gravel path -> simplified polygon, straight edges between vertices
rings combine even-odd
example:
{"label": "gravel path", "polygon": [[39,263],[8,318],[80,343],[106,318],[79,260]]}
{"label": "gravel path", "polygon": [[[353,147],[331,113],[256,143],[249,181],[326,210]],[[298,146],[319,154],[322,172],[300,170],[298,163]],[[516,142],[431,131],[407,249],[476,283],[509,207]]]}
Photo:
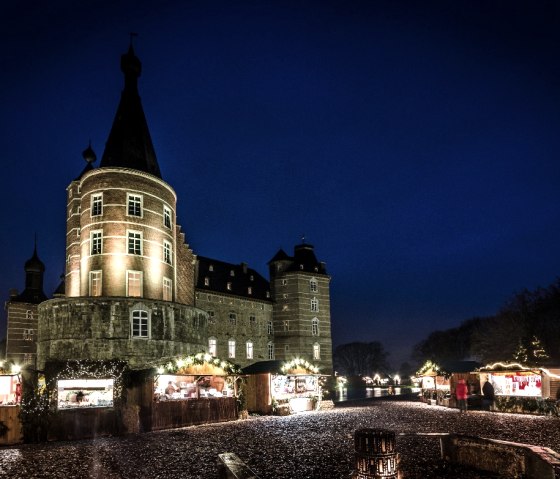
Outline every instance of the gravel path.
{"label": "gravel path", "polygon": [[439,459],[439,440],[432,436],[417,436],[416,433],[435,433],[454,432],[545,446],[560,452],[560,419],[473,411],[461,416],[456,410],[416,402],[373,400],[366,406],[339,408],[328,411],[301,414],[284,417],[252,417],[248,420],[208,425],[116,438],[102,438],[93,440],[0,448],[0,477],[19,478],[101,478],[105,479],[120,478],[216,478],[216,456],[223,452],[233,452],[239,455],[261,479],[324,478],[348,478],[353,468],[353,432],[363,427],[380,427],[407,434],[397,437],[397,445],[402,457],[401,467],[405,478],[444,478],[465,479],[498,477],[452,466]]}

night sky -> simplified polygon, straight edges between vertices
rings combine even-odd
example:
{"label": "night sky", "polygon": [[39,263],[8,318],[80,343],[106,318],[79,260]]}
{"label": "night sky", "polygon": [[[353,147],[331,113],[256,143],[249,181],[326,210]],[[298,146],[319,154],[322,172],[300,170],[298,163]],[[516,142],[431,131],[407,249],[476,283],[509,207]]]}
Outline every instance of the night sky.
{"label": "night sky", "polygon": [[[493,314],[515,291],[549,285],[560,273],[560,13],[557,2],[531,1],[297,1],[97,1],[3,2],[0,14],[0,144],[2,166],[0,292],[7,300],[10,288],[24,289],[24,262],[31,256],[36,232],[39,254],[46,265],[45,292],[52,295],[64,267],[66,186],[86,166],[81,156],[90,139],[100,161],[124,83],[118,61],[128,47],[130,31],[139,33],[133,44],[143,66],[139,88],[163,178],[175,188],[178,196],[178,218],[195,253],[234,263],[245,261],[268,278],[267,263],[281,246],[290,254],[304,234],[332,276],[331,300],[333,343],[381,340],[396,366],[405,359],[412,346],[434,330],[452,327],[471,317]],[[5,312],[0,323],[0,338],[5,330]]]}

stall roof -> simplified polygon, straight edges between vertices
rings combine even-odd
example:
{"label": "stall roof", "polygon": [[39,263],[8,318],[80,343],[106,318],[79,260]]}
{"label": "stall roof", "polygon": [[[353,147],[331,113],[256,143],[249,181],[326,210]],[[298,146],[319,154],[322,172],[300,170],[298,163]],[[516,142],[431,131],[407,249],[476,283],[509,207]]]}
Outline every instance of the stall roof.
{"label": "stall roof", "polygon": [[273,373],[278,374],[282,373],[282,366],[285,361],[275,360],[269,360],[267,361],[260,361],[243,368],[243,373],[248,374]]}

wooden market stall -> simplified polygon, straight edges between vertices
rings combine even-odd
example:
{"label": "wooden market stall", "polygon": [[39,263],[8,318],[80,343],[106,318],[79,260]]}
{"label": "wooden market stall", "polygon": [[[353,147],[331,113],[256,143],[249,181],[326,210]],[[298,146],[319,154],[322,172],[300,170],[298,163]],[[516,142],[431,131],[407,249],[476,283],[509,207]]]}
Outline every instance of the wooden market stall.
{"label": "wooden market stall", "polygon": [[0,365],[0,445],[12,445],[22,442],[22,430],[19,415],[22,392],[22,383],[21,376],[15,373],[15,370],[10,367]]}
{"label": "wooden market stall", "polygon": [[148,416],[145,411],[141,419],[144,425],[143,429],[154,430],[166,429],[200,424],[233,420],[238,417],[237,397],[238,399],[237,380],[241,371],[237,366],[229,362],[215,358],[206,353],[200,353],[193,356],[177,359],[159,368],[158,373],[153,379],[151,390],[151,411]]}
{"label": "wooden market stall", "polygon": [[322,375],[318,373],[318,368],[303,360],[295,360],[288,362],[274,360],[259,362],[244,368],[242,372],[246,375],[247,387],[247,408],[249,412],[256,412],[262,414],[269,414],[274,412],[280,414],[287,414],[297,412],[314,410],[319,407],[322,395],[321,382]]}

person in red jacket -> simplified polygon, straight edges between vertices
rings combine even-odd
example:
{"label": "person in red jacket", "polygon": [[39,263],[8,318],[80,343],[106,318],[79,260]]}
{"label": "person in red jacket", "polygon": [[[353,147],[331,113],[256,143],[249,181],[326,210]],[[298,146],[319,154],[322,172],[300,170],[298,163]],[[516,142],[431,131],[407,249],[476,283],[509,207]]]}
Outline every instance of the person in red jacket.
{"label": "person in red jacket", "polygon": [[458,383],[455,390],[456,397],[460,413],[467,412],[467,404],[468,388],[466,384],[464,379],[459,379]]}

